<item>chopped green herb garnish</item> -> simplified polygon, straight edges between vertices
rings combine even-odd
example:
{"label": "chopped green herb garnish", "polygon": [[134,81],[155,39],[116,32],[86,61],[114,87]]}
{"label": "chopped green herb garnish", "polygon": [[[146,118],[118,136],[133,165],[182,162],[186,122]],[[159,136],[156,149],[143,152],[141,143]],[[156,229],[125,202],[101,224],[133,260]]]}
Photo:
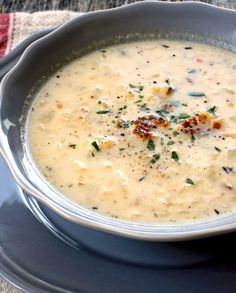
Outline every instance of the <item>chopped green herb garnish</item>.
{"label": "chopped green herb garnish", "polygon": [[104,50],[101,50],[102,53],[106,53],[106,50],[102,49]]}
{"label": "chopped green herb garnish", "polygon": [[171,106],[178,107],[181,105],[181,102],[177,100],[178,101],[170,101],[169,103]]}
{"label": "chopped green herb garnish", "polygon": [[234,168],[225,166],[222,167],[224,171],[228,174],[233,173],[234,172]]}
{"label": "chopped green herb garnish", "polygon": [[103,104],[102,103],[99,99],[97,103],[99,104]]}
{"label": "chopped green herb garnish", "polygon": [[193,70],[189,70],[188,73],[191,74],[196,73],[198,71],[195,69],[191,69]]}
{"label": "chopped green herb garnish", "polygon": [[152,159],[150,161],[151,164],[155,164],[160,158],[160,155],[158,154],[154,154],[152,157]]}
{"label": "chopped green herb garnish", "polygon": [[171,154],[171,158],[177,162],[179,161],[179,157],[177,153],[178,152],[173,151]]}
{"label": "chopped green herb garnish", "polygon": [[214,106],[208,109],[207,110],[208,113],[215,114],[216,108],[216,106]]}
{"label": "chopped green herb garnish", "polygon": [[217,152],[221,152],[221,149],[217,147],[214,147]]}
{"label": "chopped green herb garnish", "polygon": [[147,144],[147,148],[150,152],[151,151],[155,150],[155,144],[153,140],[151,139],[149,139]]}
{"label": "chopped green herb garnish", "polygon": [[141,85],[137,85],[129,84],[129,87],[135,89],[139,89],[137,90],[142,91],[144,88],[145,87]]}
{"label": "chopped green herb garnish", "polygon": [[178,120],[176,116],[175,115],[171,115],[170,117],[170,121],[175,123],[179,123],[178,122],[177,120]]}
{"label": "chopped green herb garnish", "polygon": [[99,147],[96,141],[94,141],[90,144],[98,151],[100,151]]}
{"label": "chopped green herb garnish", "polygon": [[129,84],[129,87],[132,88],[136,88],[138,86],[132,85],[134,84]]}
{"label": "chopped green herb garnish", "polygon": [[127,105],[125,105],[124,104],[123,109],[127,109]]}
{"label": "chopped green herb garnish", "polygon": [[177,116],[173,115],[171,115],[170,120],[174,123],[179,123],[186,119],[190,117],[190,115],[186,113],[181,113]]}
{"label": "chopped green herb garnish", "polygon": [[191,135],[191,142],[194,143],[196,138],[195,137],[194,135]]}
{"label": "chopped green herb garnish", "polygon": [[188,95],[190,96],[197,97],[201,97],[206,96],[203,92],[197,91],[192,91],[194,92],[189,92]]}
{"label": "chopped green herb garnish", "polygon": [[147,175],[144,176],[140,178],[139,179],[138,181],[140,182],[144,180],[146,176]]}
{"label": "chopped green herb garnish", "polygon": [[169,112],[163,109],[157,109],[155,112],[161,117],[166,118],[166,117],[169,113]]}
{"label": "chopped green herb garnish", "polygon": [[147,107],[147,103],[143,103],[145,104],[140,105],[140,110],[144,111],[148,111],[151,109]]}
{"label": "chopped green herb garnish", "polygon": [[169,85],[170,85],[170,81],[171,80],[167,79],[164,81]]}
{"label": "chopped green herb garnish", "polygon": [[138,100],[133,103],[138,103],[143,101],[141,100],[145,97],[143,95],[139,95],[139,100]]}
{"label": "chopped green herb garnish", "polygon": [[110,110],[101,110],[96,112],[98,114],[106,114],[110,113]]}
{"label": "chopped green herb garnish", "polygon": [[192,179],[188,178],[187,177],[185,181],[187,184],[194,185],[195,184]]}
{"label": "chopped green herb garnish", "polygon": [[190,115],[186,113],[183,113],[179,114],[178,118],[182,120],[184,120],[190,117]]}
{"label": "chopped green herb garnish", "polygon": [[175,142],[172,140],[171,140],[167,142],[167,145],[173,145]]}
{"label": "chopped green herb garnish", "polygon": [[180,134],[179,133],[178,131],[177,131],[173,131],[174,138],[175,137]]}
{"label": "chopped green herb garnish", "polygon": [[183,103],[182,102],[182,106],[187,107],[188,105],[189,104]]}
{"label": "chopped green herb garnish", "polygon": [[125,150],[125,148],[119,148],[119,151],[121,151]]}
{"label": "chopped green herb garnish", "polygon": [[125,129],[130,128],[128,127],[132,124],[131,121],[127,121],[129,120],[125,121],[121,121],[121,123],[119,125],[120,127]]}

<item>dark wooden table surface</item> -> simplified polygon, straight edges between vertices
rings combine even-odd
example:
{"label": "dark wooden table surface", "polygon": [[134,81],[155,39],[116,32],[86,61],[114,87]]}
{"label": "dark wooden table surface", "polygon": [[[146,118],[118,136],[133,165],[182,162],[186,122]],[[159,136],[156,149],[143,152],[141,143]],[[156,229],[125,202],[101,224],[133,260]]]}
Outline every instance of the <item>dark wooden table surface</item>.
{"label": "dark wooden table surface", "polygon": [[[5,13],[13,12],[18,11],[24,11],[31,12],[47,10],[65,10],[80,11],[85,12],[100,9],[105,9],[115,7],[129,3],[137,2],[137,0],[0,0],[0,12]],[[236,0],[201,0],[204,2],[220,6],[229,8],[236,9]],[[175,0],[172,1],[175,2]],[[143,0],[138,0],[139,1]]]}

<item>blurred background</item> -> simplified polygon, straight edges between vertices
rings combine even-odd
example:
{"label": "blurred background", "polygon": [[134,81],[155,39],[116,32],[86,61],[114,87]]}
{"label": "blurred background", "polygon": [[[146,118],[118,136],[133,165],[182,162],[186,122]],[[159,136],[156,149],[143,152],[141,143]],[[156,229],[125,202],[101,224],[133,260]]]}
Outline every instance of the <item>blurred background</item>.
{"label": "blurred background", "polygon": [[[104,9],[111,8],[123,5],[134,2],[143,1],[141,0],[82,0],[10,0],[0,0],[0,13],[20,12],[21,11],[28,12],[32,12],[48,10],[65,10],[78,11],[85,12],[100,9]],[[200,2],[205,2],[211,4],[217,5],[223,7],[231,8],[236,9],[236,0],[203,0]],[[184,2],[182,1],[170,1],[173,2]]]}

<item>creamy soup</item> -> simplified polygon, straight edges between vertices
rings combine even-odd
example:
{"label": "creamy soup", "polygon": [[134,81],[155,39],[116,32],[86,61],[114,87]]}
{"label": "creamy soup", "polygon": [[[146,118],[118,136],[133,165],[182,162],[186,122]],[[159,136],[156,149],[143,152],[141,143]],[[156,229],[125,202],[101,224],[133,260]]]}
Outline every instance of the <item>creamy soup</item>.
{"label": "creamy soup", "polygon": [[209,219],[234,212],[236,207],[236,55],[229,51],[202,44],[162,40],[131,43],[113,46],[94,52],[74,61],[57,72],[41,89],[33,106],[29,119],[29,143],[33,158],[46,179],[62,193],[77,203],[103,214],[122,219],[156,224],[183,223]]}

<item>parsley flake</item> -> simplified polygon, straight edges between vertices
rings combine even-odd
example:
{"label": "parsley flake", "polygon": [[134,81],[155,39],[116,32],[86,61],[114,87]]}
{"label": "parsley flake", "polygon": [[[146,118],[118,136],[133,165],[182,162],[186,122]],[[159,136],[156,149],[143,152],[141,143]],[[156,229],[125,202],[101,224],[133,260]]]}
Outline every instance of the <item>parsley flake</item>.
{"label": "parsley flake", "polygon": [[179,133],[178,131],[177,131],[173,131],[174,138],[175,137],[180,134]]}
{"label": "parsley flake", "polygon": [[234,169],[234,168],[226,166],[224,166],[222,167],[224,171],[228,174],[233,173]]}
{"label": "parsley flake", "polygon": [[207,112],[211,114],[215,114],[216,108],[216,106],[214,106],[212,107],[208,109],[207,108]]}
{"label": "parsley flake", "polygon": [[151,151],[155,150],[155,144],[153,140],[151,139],[149,139],[147,144],[147,148],[150,152]]}
{"label": "parsley flake", "polygon": [[147,103],[143,103],[145,104],[140,105],[140,110],[145,111],[150,111],[150,108],[147,107]]}
{"label": "parsley flake", "polygon": [[172,106],[177,107],[181,106],[181,102],[177,100],[175,101],[171,101],[168,103]]}
{"label": "parsley flake", "polygon": [[194,185],[195,184],[192,179],[188,178],[186,178],[185,182],[190,185]]}
{"label": "parsley flake", "polygon": [[171,158],[177,162],[179,162],[179,157],[177,153],[178,152],[173,151],[171,154]]}
{"label": "parsley flake", "polygon": [[160,155],[158,154],[154,154],[152,157],[152,159],[150,161],[151,164],[155,164],[160,158]]}
{"label": "parsley flake", "polygon": [[186,113],[181,113],[180,115],[179,113],[178,119],[184,120],[190,117],[190,115]]}
{"label": "parsley flake", "polygon": [[186,113],[181,113],[177,116],[173,115],[172,114],[170,118],[171,122],[175,123],[179,123],[186,119],[190,117],[190,115]]}
{"label": "parsley flake", "polygon": [[98,151],[100,151],[100,149],[96,141],[94,141],[90,144]]}
{"label": "parsley flake", "polygon": [[138,181],[140,182],[144,180],[146,176],[147,175],[141,177],[141,179],[140,177]]}
{"label": "parsley flake", "polygon": [[174,144],[175,142],[172,140],[171,140],[167,142],[167,146],[168,144],[169,146]]}
{"label": "parsley flake", "polygon": [[155,111],[158,115],[159,116],[165,118],[166,118],[166,117],[169,113],[169,112],[163,109],[158,109]]}
{"label": "parsley flake", "polygon": [[196,138],[195,137],[192,133],[191,138],[191,142],[194,143]]}
{"label": "parsley flake", "polygon": [[129,87],[136,90],[141,91],[145,88],[144,87],[143,85],[137,85],[129,84]]}
{"label": "parsley flake", "polygon": [[101,111],[97,111],[96,114],[106,114],[110,113],[110,110],[99,110]]}
{"label": "parsley flake", "polygon": [[192,69],[187,72],[190,74],[192,74],[197,72],[197,70],[196,69]]}
{"label": "parsley flake", "polygon": [[188,95],[194,97],[201,97],[206,96],[205,93],[198,91],[192,91],[194,92],[189,92]]}
{"label": "parsley flake", "polygon": [[217,152],[221,152],[221,149],[217,147],[214,147]]}
{"label": "parsley flake", "polygon": [[125,129],[129,128],[129,127],[131,124],[131,122],[129,121],[122,121],[121,125],[120,126]]}

